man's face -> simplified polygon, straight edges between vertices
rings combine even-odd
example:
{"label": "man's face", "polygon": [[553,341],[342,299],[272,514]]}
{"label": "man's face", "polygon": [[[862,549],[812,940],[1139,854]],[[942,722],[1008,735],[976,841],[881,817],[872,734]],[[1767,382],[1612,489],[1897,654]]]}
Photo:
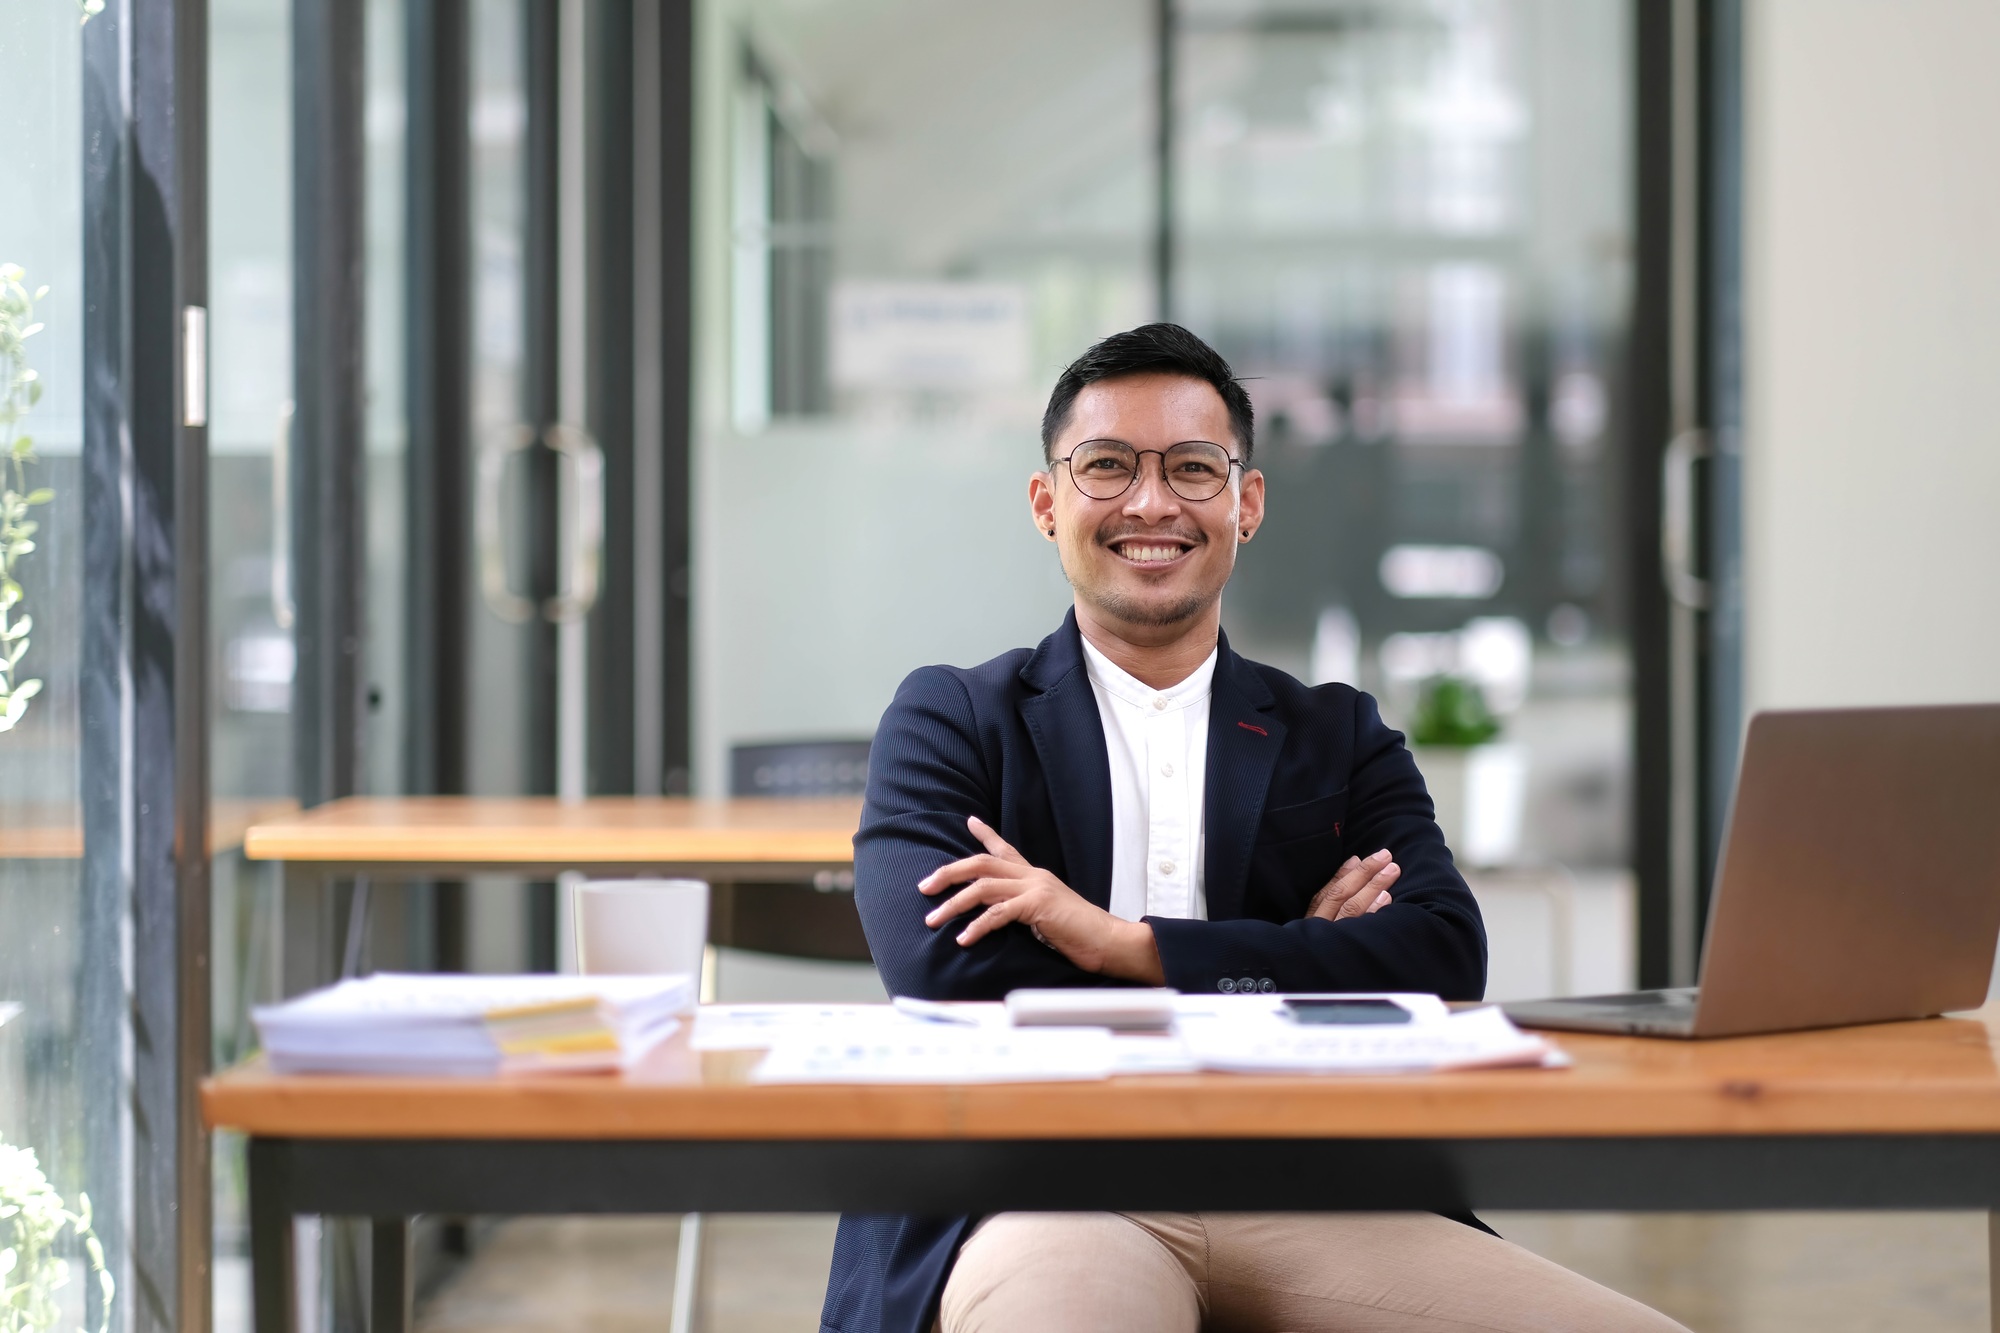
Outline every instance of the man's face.
{"label": "man's face", "polygon": [[[1168,374],[1141,374],[1096,382],[1077,395],[1067,426],[1053,447],[1053,467],[1030,478],[1031,511],[1044,533],[1056,542],[1065,573],[1081,604],[1137,640],[1165,641],[1215,606],[1233,569],[1237,547],[1261,523],[1264,491],[1262,473],[1230,467],[1231,481],[1211,499],[1189,500],[1176,493],[1163,479],[1162,455],[1176,443],[1205,440],[1221,445],[1233,459],[1241,457],[1221,395],[1203,380]],[[1087,441],[1120,440],[1141,453],[1136,480],[1117,498],[1099,500],[1080,492],[1063,460]]]}

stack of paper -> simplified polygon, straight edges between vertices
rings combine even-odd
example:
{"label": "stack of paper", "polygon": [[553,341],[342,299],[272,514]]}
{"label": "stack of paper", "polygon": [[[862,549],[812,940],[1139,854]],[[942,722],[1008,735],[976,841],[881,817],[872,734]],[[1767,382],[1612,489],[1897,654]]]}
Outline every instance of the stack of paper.
{"label": "stack of paper", "polygon": [[1559,1063],[1560,1057],[1550,1042],[1517,1029],[1497,1007],[1414,1019],[1407,1024],[1344,1026],[1293,1023],[1280,1014],[1182,1015],[1176,1027],[1191,1057],[1202,1069],[1234,1073],[1352,1074],[1424,1072],[1457,1069]]}
{"label": "stack of paper", "polygon": [[[697,1050],[767,1050],[754,1076],[760,1082],[892,1083],[1025,1082],[1193,1072],[1365,1074],[1562,1063],[1560,1052],[1542,1038],[1523,1033],[1494,1008],[1454,1014],[1434,995],[1392,994],[1310,997],[1255,994],[1171,997],[1172,1030],[1139,1034],[1096,1026],[1021,1026],[1019,1008],[1043,1007],[1034,1014],[1045,1022],[1054,1004],[946,1003],[900,999],[893,1005],[711,1005],[699,1010],[690,1044]],[[1387,999],[1410,1014],[1406,1023],[1353,1026],[1297,1023],[1287,1015],[1286,998]],[[1061,1014],[1071,1024],[1086,1017],[1080,1010]],[[1157,1005],[1160,997],[1140,991],[1143,1003]]]}
{"label": "stack of paper", "polygon": [[252,1014],[270,1065],[279,1072],[472,1076],[502,1072],[594,1072],[627,1067],[679,1027],[677,1015],[692,1006],[695,990],[686,976],[515,976],[378,974],[362,980],[349,980],[282,1004],[257,1008]]}

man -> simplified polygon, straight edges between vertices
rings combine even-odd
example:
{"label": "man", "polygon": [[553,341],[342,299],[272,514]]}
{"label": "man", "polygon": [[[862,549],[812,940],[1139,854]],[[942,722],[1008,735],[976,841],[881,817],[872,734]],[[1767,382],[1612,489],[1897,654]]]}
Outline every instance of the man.
{"label": "man", "polygon": [[[1165,985],[1193,993],[1407,990],[1475,1000],[1484,992],[1485,941],[1477,905],[1452,863],[1414,761],[1368,697],[1341,683],[1309,689],[1283,673],[1236,657],[1220,632],[1220,599],[1241,545],[1253,539],[1265,513],[1265,478],[1251,467],[1252,405],[1220,356],[1183,328],[1157,323],[1102,340],[1061,375],[1042,421],[1045,469],[1029,478],[1029,510],[1074,588],[1074,610],[1048,640],[971,669],[927,667],[906,679],[877,731],[856,855],[856,898],[876,962],[891,992],[934,999],[994,999],[1019,986]],[[1673,1322],[1468,1224],[1434,1215],[1005,1214],[986,1218],[844,1217],[837,1242],[822,1327],[844,1333],[1007,1333],[1505,1329],[1674,1330]]]}

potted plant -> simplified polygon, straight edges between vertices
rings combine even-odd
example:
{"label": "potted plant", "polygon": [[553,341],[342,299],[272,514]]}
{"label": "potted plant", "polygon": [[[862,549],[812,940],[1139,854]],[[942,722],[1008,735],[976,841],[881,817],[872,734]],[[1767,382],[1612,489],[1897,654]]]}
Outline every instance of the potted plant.
{"label": "potted plant", "polygon": [[43,685],[40,679],[23,678],[22,660],[29,648],[33,619],[19,609],[25,592],[15,576],[17,563],[35,550],[34,534],[39,529],[30,512],[55,498],[52,489],[30,487],[27,468],[34,461],[33,438],[20,429],[21,418],[38,402],[43,388],[36,372],[27,365],[25,343],[43,327],[33,319],[34,304],[48,292],[46,286],[31,293],[24,284],[25,273],[18,265],[0,263],[0,733],[13,729]]}
{"label": "potted plant", "polygon": [[1501,724],[1490,708],[1478,683],[1463,677],[1444,673],[1422,683],[1409,731],[1412,751],[1434,802],[1436,819],[1456,859],[1471,866],[1506,864],[1518,854],[1526,794],[1527,756],[1524,747],[1499,741]]}
{"label": "potted plant", "polygon": [[40,1333],[57,1328],[61,1314],[55,1294],[69,1282],[69,1263],[55,1252],[65,1228],[80,1241],[102,1292],[100,1333],[108,1331],[115,1284],[106,1266],[102,1245],[92,1229],[89,1196],[79,1193],[77,1209],[73,1212],[46,1179],[32,1150],[8,1145],[0,1139],[0,1333]]}

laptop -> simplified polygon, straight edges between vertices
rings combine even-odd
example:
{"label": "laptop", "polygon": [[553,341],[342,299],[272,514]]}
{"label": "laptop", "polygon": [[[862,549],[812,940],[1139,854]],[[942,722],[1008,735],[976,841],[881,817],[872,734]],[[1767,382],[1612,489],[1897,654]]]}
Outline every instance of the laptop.
{"label": "laptop", "polygon": [[1504,1012],[1522,1026],[1672,1037],[1716,1037],[1927,1017],[1984,1004],[2000,935],[2000,705],[1760,712],[1751,721],[1710,905],[1700,986],[1503,1004]]}

